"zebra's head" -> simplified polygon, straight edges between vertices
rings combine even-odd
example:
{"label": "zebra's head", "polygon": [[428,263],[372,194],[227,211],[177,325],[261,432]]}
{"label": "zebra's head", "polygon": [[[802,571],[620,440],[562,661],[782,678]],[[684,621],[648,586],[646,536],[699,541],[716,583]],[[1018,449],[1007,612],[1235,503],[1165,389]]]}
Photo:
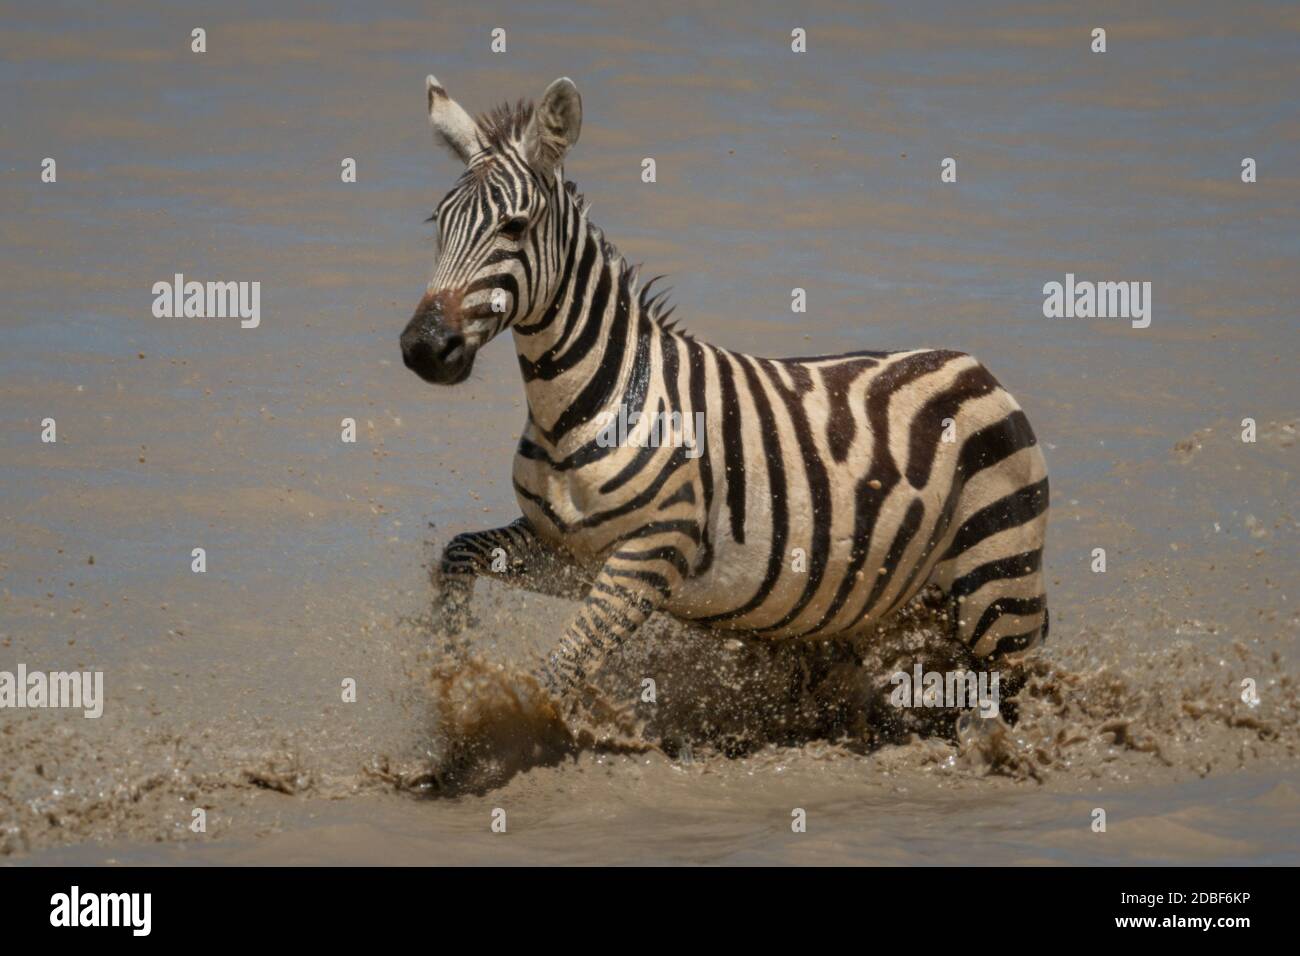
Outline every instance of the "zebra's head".
{"label": "zebra's head", "polygon": [[547,308],[559,282],[566,197],[561,166],[566,151],[578,140],[582,112],[580,96],[572,80],[563,77],[550,84],[538,106],[505,107],[475,121],[430,75],[426,81],[428,109],[435,139],[465,163],[467,169],[435,210],[438,248],[431,281],[400,339],[405,364],[425,380],[437,384],[457,384],[468,378],[478,349],[508,326],[534,320]]}

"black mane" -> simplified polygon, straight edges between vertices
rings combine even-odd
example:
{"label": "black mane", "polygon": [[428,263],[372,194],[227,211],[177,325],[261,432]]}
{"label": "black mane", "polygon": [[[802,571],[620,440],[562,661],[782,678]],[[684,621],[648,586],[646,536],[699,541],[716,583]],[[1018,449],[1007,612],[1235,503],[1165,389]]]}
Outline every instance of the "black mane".
{"label": "black mane", "polygon": [[502,148],[522,136],[534,113],[535,108],[532,102],[521,99],[514,105],[505,103],[479,116],[476,122],[488,143],[489,148]]}

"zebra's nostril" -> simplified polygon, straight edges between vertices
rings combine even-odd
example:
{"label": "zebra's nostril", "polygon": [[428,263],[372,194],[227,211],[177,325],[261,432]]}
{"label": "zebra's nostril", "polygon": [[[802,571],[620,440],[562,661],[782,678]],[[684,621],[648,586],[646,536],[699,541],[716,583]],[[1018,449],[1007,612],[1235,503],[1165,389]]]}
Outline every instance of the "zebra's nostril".
{"label": "zebra's nostril", "polygon": [[418,341],[408,344],[404,343],[402,351],[404,363],[408,369],[414,370],[427,365],[433,357],[433,350],[425,341]]}
{"label": "zebra's nostril", "polygon": [[463,356],[465,343],[464,336],[453,334],[446,337],[438,354],[438,359],[445,364],[453,363]]}

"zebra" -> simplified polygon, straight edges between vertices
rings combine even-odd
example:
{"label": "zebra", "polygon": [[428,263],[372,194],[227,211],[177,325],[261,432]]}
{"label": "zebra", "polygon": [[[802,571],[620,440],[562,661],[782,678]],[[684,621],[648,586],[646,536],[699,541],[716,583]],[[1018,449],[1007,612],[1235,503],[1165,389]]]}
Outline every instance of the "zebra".
{"label": "zebra", "polygon": [[[467,380],[478,350],[507,327],[512,332],[526,395],[527,419],[513,461],[513,486],[522,515],[507,527],[456,534],[444,548],[437,570],[436,620],[452,636],[465,628],[475,579],[486,574],[528,590],[582,600],[581,606],[534,676],[553,694],[572,690],[655,611],[694,625],[772,641],[839,640],[861,635],[928,587],[951,607],[951,636],[982,662],[1015,661],[1047,636],[1048,622],[1042,562],[1049,494],[1045,459],[1023,410],[983,364],[965,353],[944,350],[868,351],[800,358],[762,358],[710,345],[677,327],[665,302],[589,220],[586,200],[563,175],[562,162],[579,137],[583,109],[577,86],[565,76],[549,85],[537,106],[521,101],[473,118],[429,75],[425,93],[435,140],[466,164],[463,174],[434,211],[438,248],[430,282],[400,340],[405,365],[427,382],[452,386]],[[608,442],[611,415],[688,420],[701,412],[707,427],[691,441]]]}

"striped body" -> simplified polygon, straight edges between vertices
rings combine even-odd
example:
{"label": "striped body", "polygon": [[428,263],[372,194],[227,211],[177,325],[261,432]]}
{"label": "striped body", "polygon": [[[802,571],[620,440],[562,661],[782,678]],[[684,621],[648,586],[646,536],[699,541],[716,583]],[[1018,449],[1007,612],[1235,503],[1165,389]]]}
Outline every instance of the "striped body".
{"label": "striped body", "polygon": [[[586,317],[604,328],[548,360],[558,337],[515,331],[531,411],[513,468],[520,508],[543,540],[598,568],[616,546],[632,537],[658,558],[639,562],[639,569],[681,579],[662,609],[700,624],[778,638],[853,635],[896,609],[932,580],[947,591],[959,577],[963,596],[980,604],[963,635],[981,657],[998,645],[1027,644],[1041,624],[1040,547],[1046,518],[1046,465],[1018,404],[976,360],[957,352],[923,351],[773,360],[729,352],[660,326],[625,292]],[[599,447],[600,425],[620,407],[704,415],[703,452],[692,460],[681,447]],[[603,402],[574,412],[576,399],[613,369]],[[985,560],[1014,559],[992,588],[976,588]],[[993,594],[1021,600],[1003,620],[982,619]],[[954,419],[953,441],[943,441],[943,419]],[[545,375],[561,363],[569,367],[551,379]]]}
{"label": "striped body", "polygon": [[[459,249],[459,263],[443,263],[408,331],[432,329],[430,350],[470,354],[503,328],[512,328],[529,414],[512,474],[523,519],[506,528],[458,535],[444,553],[442,612],[455,632],[477,575],[490,572],[492,554],[509,553],[508,579],[547,593],[585,594],[585,603],[540,674],[559,690],[580,679],[594,657],[631,633],[656,609],[700,625],[775,639],[830,638],[859,634],[932,584],[954,601],[954,636],[981,658],[1021,652],[1045,636],[1047,616],[1040,568],[1048,498],[1045,462],[1022,410],[980,362],[959,352],[924,350],[793,359],[763,359],[710,346],[671,326],[658,298],[638,288],[636,274],[589,221],[581,197],[565,186],[560,168],[531,160],[527,145],[537,118],[523,111],[485,131],[483,120],[465,135],[480,137],[466,177],[442,204],[442,247]],[[695,447],[672,441],[609,443],[607,424],[620,416],[674,416],[704,424]],[[491,231],[542,202],[518,251]],[[460,381],[466,373],[454,363],[416,370],[431,381]],[[562,127],[564,104],[550,105],[553,87],[538,113],[544,129]],[[509,307],[489,315],[482,304],[497,290],[506,289]],[[577,568],[574,588],[559,585],[561,566]]]}

